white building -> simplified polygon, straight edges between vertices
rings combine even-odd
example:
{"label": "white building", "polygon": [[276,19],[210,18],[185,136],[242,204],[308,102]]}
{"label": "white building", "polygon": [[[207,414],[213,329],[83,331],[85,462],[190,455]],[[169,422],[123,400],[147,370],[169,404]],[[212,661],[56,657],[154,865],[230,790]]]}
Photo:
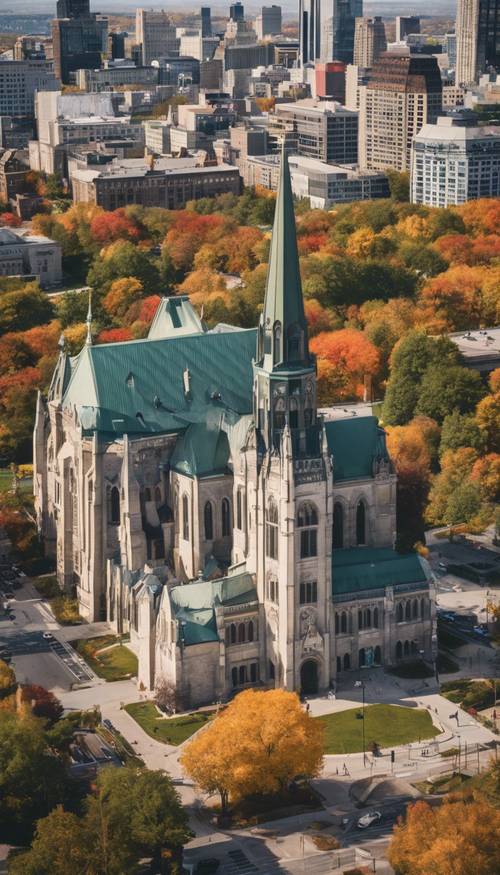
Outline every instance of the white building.
{"label": "white building", "polygon": [[386,198],[390,196],[388,179],[385,173],[377,172],[362,171],[357,166],[335,165],[299,156],[291,156],[289,160],[292,183],[292,189],[295,196],[299,198],[308,197],[312,209],[329,209],[332,205],[367,199]]}
{"label": "white building", "polygon": [[0,228],[0,276],[36,277],[42,288],[50,287],[62,281],[62,269],[61,265],[62,253],[60,244],[44,236],[38,235],[32,235],[6,228]]}
{"label": "white building", "polygon": [[413,202],[434,206],[445,207],[460,204],[472,199],[500,196],[500,128],[492,126],[476,127],[474,116],[468,118],[466,113],[458,113],[455,117],[440,117],[435,124],[426,124],[413,140],[411,174],[411,197]]}
{"label": "white building", "polygon": [[341,673],[375,665],[387,666],[423,655],[429,662],[435,658],[435,587],[429,568],[417,554],[399,555],[393,548],[396,525],[396,476],[376,417],[319,415],[316,400],[316,363],[310,352],[301,288],[292,196],[287,162],[282,163],[264,308],[257,330],[221,325],[207,331],[185,296],[162,299],[146,340],[93,346],[91,315],[85,347],[71,360],[62,349],[47,398],[39,395],[34,436],[34,476],[37,519],[47,550],[56,556],[59,584],[77,595],[81,614],[91,621],[106,618],[118,632],[130,631],[130,640],[139,657],[138,684],[152,690],[162,680],[172,684],[185,708],[227,697],[247,686],[325,693]]}
{"label": "white building", "polygon": [[176,29],[165,11],[156,11],[139,8],[136,11],[136,43],[142,47],[142,65],[149,66],[155,60],[165,56],[176,56],[179,52],[179,41],[176,34]]}
{"label": "white building", "polygon": [[172,122],[168,120],[150,120],[143,123],[145,134],[145,145],[147,150],[152,153],[159,155],[168,155],[171,151],[171,140],[170,133],[172,126]]}
{"label": "white building", "polygon": [[52,62],[39,60],[19,61],[10,61],[0,60],[0,116],[33,116],[34,110],[35,94],[40,91],[58,91],[61,84],[54,74]]}

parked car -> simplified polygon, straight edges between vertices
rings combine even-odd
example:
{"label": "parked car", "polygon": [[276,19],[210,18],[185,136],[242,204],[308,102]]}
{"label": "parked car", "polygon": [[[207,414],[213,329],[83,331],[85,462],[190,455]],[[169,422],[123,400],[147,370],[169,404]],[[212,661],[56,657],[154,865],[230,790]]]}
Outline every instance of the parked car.
{"label": "parked car", "polygon": [[363,815],[358,821],[356,826],[360,829],[364,829],[369,827],[375,823],[379,822],[382,818],[381,812],[377,811],[371,811]]}
{"label": "parked car", "polygon": [[42,634],[43,639],[49,641],[53,641],[54,639],[54,635],[50,632],[46,631],[48,632],[43,632],[43,636]]}

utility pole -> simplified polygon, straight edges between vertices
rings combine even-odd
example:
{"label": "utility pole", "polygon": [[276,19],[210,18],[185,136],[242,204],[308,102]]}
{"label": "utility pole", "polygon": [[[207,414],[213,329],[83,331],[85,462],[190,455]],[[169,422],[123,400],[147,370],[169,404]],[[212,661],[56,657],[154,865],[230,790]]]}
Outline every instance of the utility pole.
{"label": "utility pole", "polygon": [[366,767],[366,758],[365,735],[365,685],[364,681],[358,680],[354,683],[354,687],[361,687],[362,693],[362,735],[363,757],[363,766]]}

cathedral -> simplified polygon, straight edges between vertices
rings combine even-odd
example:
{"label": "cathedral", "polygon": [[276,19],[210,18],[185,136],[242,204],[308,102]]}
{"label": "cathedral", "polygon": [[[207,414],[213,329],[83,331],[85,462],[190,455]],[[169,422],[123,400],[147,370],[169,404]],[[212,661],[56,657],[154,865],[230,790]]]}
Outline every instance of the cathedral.
{"label": "cathedral", "polygon": [[416,554],[401,555],[394,550],[396,523],[396,477],[377,418],[352,408],[317,411],[315,357],[310,353],[300,277],[288,159],[282,158],[264,305],[257,330],[221,324],[208,330],[184,295],[162,299],[146,339],[94,346],[89,313],[87,340],[77,357],[68,357],[63,342],[47,398],[39,396],[34,431],[35,497],[38,526],[48,555],[54,555],[61,589],[77,594],[81,615],[89,621],[106,619],[117,633],[130,635],[130,647],[139,655],[138,685],[149,690],[168,683],[184,708],[226,699],[246,686],[278,687],[310,694],[326,692],[344,675],[377,665],[389,667],[418,656],[432,662],[436,652],[434,583],[427,563]]}

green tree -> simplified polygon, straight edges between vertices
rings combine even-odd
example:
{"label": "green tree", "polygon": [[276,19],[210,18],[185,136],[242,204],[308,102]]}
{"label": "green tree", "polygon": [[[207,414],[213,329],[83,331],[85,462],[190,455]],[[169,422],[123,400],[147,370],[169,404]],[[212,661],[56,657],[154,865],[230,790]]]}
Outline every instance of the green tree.
{"label": "green tree", "polygon": [[47,295],[41,292],[37,283],[31,283],[23,286],[17,291],[8,291],[0,295],[0,335],[12,331],[23,331],[50,321],[53,315],[53,310],[50,300]]}
{"label": "green tree", "polygon": [[431,211],[428,220],[428,227],[431,233],[431,238],[435,240],[440,237],[445,235],[454,233],[465,234],[465,225],[460,215],[449,208],[439,208]]}
{"label": "green tree", "polygon": [[60,805],[38,822],[31,850],[15,856],[9,863],[9,875],[76,875],[96,875],[107,870],[94,866],[98,861],[96,853],[97,837],[89,833],[87,822],[75,814],[64,810]]}
{"label": "green tree", "polygon": [[67,785],[64,764],[50,753],[42,721],[31,717],[19,718],[17,714],[3,711],[0,721],[0,841],[11,844],[24,843],[31,837],[36,820],[47,815],[52,808],[63,800]]}
{"label": "green tree", "polygon": [[410,193],[410,178],[408,172],[399,172],[393,169],[389,169],[387,172],[391,197],[395,202],[408,202]]}
{"label": "green tree", "polygon": [[446,416],[456,410],[461,413],[465,413],[474,409],[479,400],[484,396],[485,390],[479,373],[458,365],[446,366],[436,361],[427,368],[420,385],[416,409],[416,413],[428,416],[441,423]]}
{"label": "green tree", "polygon": [[[441,367],[458,363],[458,352],[456,346],[446,338],[432,338],[418,330],[412,330],[395,346],[391,359],[391,373],[383,407],[383,419],[387,424],[400,425],[409,422],[415,414],[422,380],[430,364],[437,362]],[[434,418],[433,414],[426,414]]]}
{"label": "green tree", "polygon": [[145,296],[157,293],[159,285],[159,274],[156,265],[148,254],[128,241],[118,241],[107,247],[103,255],[96,256],[90,268],[87,279],[89,285],[96,289],[98,295],[107,294],[113,282],[124,277],[134,277],[141,282]]}
{"label": "green tree", "polygon": [[55,309],[57,318],[61,324],[62,328],[66,328],[70,325],[85,322],[88,309],[89,298],[87,291],[69,291],[62,295],[58,298]]}
{"label": "green tree", "polygon": [[480,489],[478,485],[474,483],[466,481],[458,484],[449,496],[446,508],[446,523],[455,525],[461,523],[471,521],[480,512],[482,504]]}
{"label": "green tree", "polygon": [[444,271],[448,268],[448,263],[434,248],[409,241],[404,241],[399,250],[399,254],[407,267],[421,275],[428,277],[435,276]]}
{"label": "green tree", "polygon": [[441,434],[441,439],[439,449],[439,454],[441,455],[448,450],[455,450],[461,447],[471,447],[480,452],[484,449],[485,441],[473,415],[466,414],[462,414],[456,409],[444,417]]}

